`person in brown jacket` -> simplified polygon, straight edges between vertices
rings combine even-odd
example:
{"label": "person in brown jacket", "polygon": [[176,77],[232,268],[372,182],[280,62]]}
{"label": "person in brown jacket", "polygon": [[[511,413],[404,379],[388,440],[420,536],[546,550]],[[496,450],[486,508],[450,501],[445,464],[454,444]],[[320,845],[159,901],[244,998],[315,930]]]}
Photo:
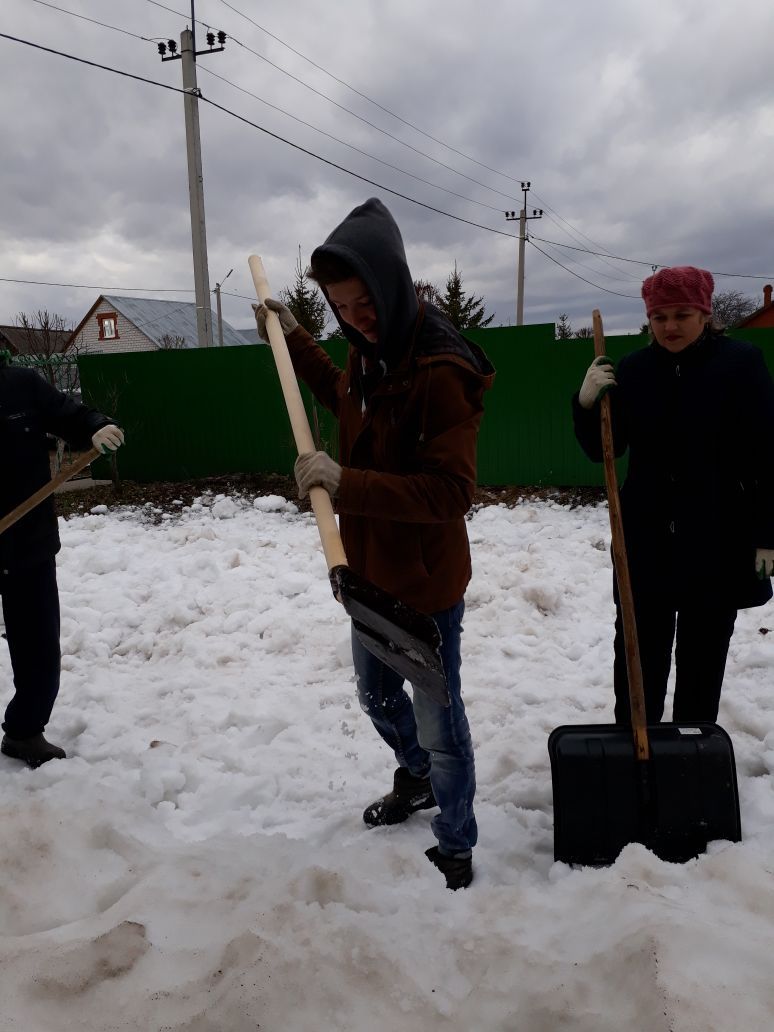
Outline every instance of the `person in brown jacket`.
{"label": "person in brown jacket", "polygon": [[435,306],[418,301],[398,226],[385,206],[374,197],[353,210],[312,255],[310,276],[319,284],[350,345],[346,370],[339,369],[282,304],[270,298],[255,311],[260,336],[266,341],[266,307],[278,313],[295,370],[339,421],[339,462],[320,451],[299,455],[295,469],[301,497],[313,486],[322,485],[336,501],[348,565],[360,575],[436,621],[442,638],[441,655],[451,700],[449,708],[437,704],[419,690],[409,697],[400,676],[367,651],[353,632],[352,645],[359,703],[397,759],[392,791],[366,808],[362,819],[371,827],[401,823],[417,810],[439,806],[431,826],[439,843],[425,853],[446,878],[449,889],[465,888],[473,880],[472,851],[478,837],[474,812],[475,776],[473,746],[461,693],[460,646],[465,590],[472,572],[465,519],[476,487],[476,446],[485,392],[492,384],[495,371],[479,346],[464,338]]}

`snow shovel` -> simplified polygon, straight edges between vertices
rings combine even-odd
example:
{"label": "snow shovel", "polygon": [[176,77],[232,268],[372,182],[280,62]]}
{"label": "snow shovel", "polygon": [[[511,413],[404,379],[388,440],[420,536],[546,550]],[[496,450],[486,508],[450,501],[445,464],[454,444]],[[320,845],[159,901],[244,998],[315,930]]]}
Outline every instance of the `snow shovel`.
{"label": "snow shovel", "polygon": [[[355,632],[365,648],[437,703],[448,707],[449,697],[440,655],[440,633],[432,618],[418,612],[363,578],[349,568],[328,492],[322,487],[312,487],[309,494],[327,564],[333,593],[352,619]],[[297,449],[299,454],[316,450],[297,381],[278,316],[269,310],[266,325]],[[248,261],[258,299],[262,302],[271,295],[260,256],[252,255]]]}
{"label": "snow shovel", "polygon": [[[700,723],[689,725],[663,723],[647,726],[634,604],[627,560],[615,465],[609,398],[606,394],[600,401],[603,453],[612,537],[612,551],[622,613],[632,721],[631,729],[620,725],[561,726],[553,730],[548,741],[553,787],[555,859],[571,864],[604,865],[613,863],[625,844],[639,841],[665,861],[683,862],[705,851],[708,841],[722,839],[736,842],[741,839],[739,804],[733,746],[727,733],[716,724]],[[605,354],[600,312],[593,310],[595,356]]]}
{"label": "snow shovel", "polygon": [[73,463],[61,471],[45,485],[6,515],[0,521],[0,535],[54,492],[59,487],[101,455],[101,451],[94,447],[81,456]]}

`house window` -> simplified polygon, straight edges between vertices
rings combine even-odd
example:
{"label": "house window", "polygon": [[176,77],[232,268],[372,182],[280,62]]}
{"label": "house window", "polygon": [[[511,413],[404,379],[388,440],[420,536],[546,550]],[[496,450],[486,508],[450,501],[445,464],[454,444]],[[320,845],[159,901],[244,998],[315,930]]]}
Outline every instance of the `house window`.
{"label": "house window", "polygon": [[117,327],[117,317],[116,313],[104,313],[96,315],[99,327],[99,340],[111,340],[119,338]]}

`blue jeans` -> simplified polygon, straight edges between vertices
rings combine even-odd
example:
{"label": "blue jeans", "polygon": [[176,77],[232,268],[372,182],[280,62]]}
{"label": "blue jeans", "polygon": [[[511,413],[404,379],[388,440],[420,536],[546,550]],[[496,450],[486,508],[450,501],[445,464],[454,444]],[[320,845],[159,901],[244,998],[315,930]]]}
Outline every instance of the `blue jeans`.
{"label": "blue jeans", "polygon": [[359,703],[382,738],[393,751],[399,764],[418,777],[429,777],[440,812],[433,818],[431,827],[438,841],[441,853],[452,856],[468,856],[477,840],[477,827],[473,809],[475,778],[473,747],[461,692],[460,668],[461,664],[460,645],[464,600],[433,616],[441,635],[441,657],[451,701],[449,708],[438,705],[419,689],[414,691],[413,703],[403,687],[404,679],[370,653],[352,631],[352,645]]}

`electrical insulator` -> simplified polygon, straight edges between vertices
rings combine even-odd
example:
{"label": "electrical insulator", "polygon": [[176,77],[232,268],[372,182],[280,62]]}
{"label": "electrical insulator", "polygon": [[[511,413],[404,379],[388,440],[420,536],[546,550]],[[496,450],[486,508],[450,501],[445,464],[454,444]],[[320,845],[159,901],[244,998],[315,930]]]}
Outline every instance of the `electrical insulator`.
{"label": "electrical insulator", "polygon": [[171,54],[175,54],[177,49],[177,44],[174,40],[170,39],[168,42],[168,47]]}
{"label": "electrical insulator", "polygon": [[213,47],[215,43],[215,34],[209,30],[206,34],[206,40],[209,47]]}
{"label": "electrical insulator", "polygon": [[167,48],[166,44],[162,42],[158,42],[158,49],[159,53],[162,57],[165,55]]}
{"label": "electrical insulator", "polygon": [[225,44],[227,37],[226,33],[220,29],[217,34],[218,41],[221,46]]}

